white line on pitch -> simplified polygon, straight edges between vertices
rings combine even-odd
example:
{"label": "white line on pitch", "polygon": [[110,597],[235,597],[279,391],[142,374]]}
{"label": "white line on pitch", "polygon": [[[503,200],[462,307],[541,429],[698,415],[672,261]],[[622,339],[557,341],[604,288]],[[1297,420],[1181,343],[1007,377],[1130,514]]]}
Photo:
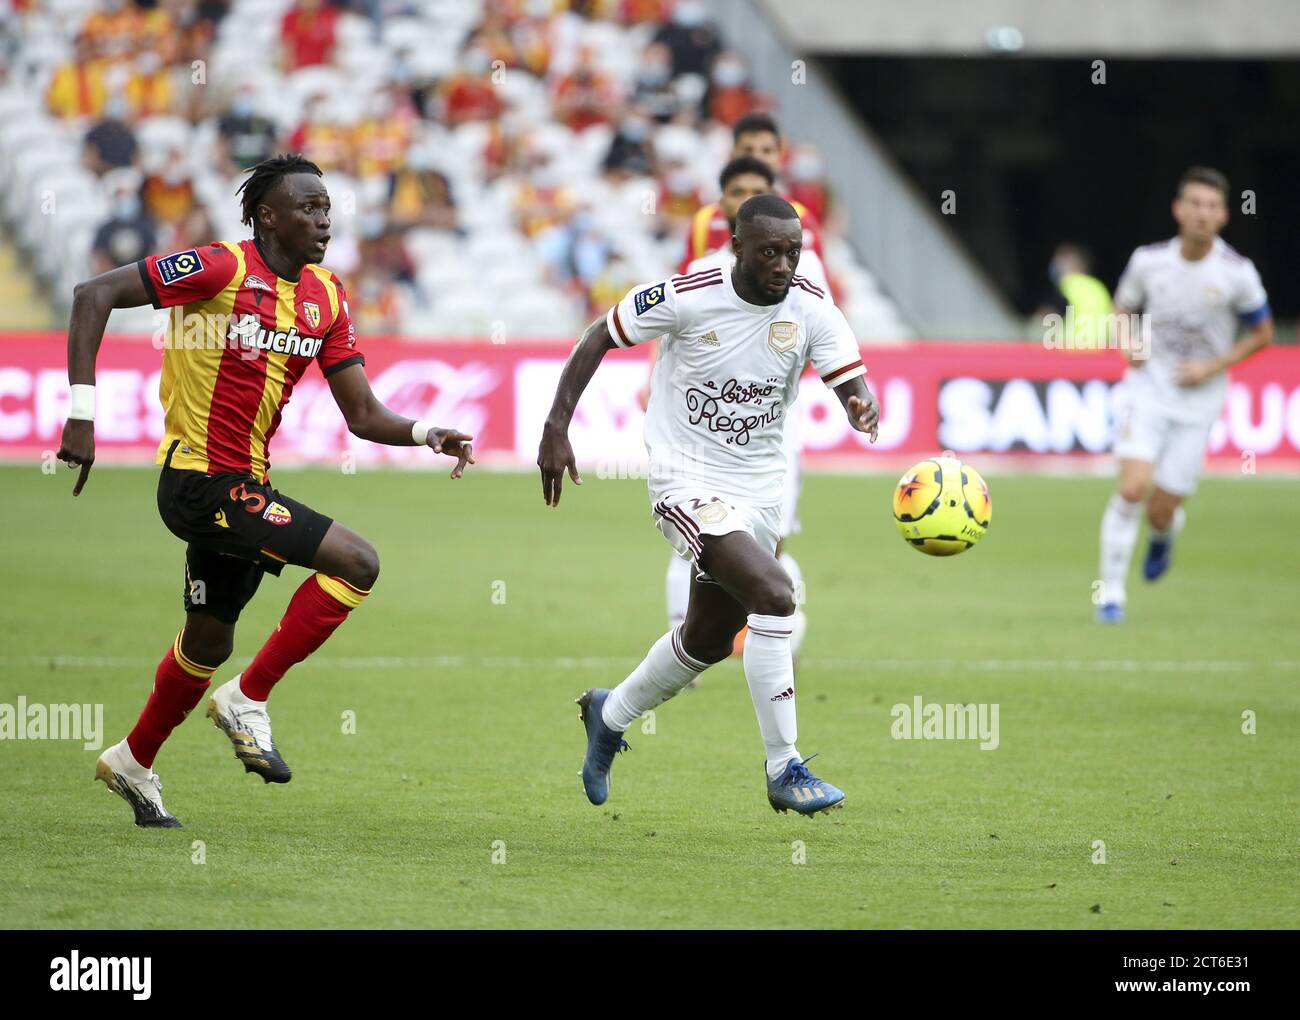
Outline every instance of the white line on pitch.
{"label": "white line on pitch", "polygon": [[[1300,670],[1300,660],[1257,661],[1253,660],[1015,659],[881,659],[838,657],[805,657],[798,664],[810,668],[890,671],[905,670],[973,670],[985,672],[1041,671],[1054,672],[1154,672],[1223,673],[1267,670],[1291,672]],[[457,668],[507,669],[512,668],[601,669],[629,668],[640,660],[630,657],[572,657],[460,656],[449,655],[420,657],[390,656],[356,657],[323,657],[307,660],[312,665],[339,670]],[[52,669],[155,668],[156,660],[139,657],[87,656],[0,656],[0,668],[31,667]]]}

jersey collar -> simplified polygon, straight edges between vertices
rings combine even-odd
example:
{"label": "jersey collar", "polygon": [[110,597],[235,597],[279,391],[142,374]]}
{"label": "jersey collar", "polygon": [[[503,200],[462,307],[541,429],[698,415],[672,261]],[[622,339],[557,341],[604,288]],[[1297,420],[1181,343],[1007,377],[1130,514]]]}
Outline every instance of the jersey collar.
{"label": "jersey collar", "polygon": [[735,289],[732,279],[732,272],[735,267],[734,259],[730,265],[723,270],[723,284],[729,300],[737,307],[747,312],[762,314],[769,314],[782,307],[785,301],[770,305],[761,305],[750,303],[739,296]]}

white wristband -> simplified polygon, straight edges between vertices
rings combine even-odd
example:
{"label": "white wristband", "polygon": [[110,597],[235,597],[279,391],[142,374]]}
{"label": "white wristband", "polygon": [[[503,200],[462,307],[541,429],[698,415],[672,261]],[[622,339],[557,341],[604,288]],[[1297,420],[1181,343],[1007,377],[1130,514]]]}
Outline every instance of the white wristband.
{"label": "white wristband", "polygon": [[414,421],[412,427],[411,433],[415,445],[420,446],[425,445],[428,434],[432,427],[430,424],[424,421]]}
{"label": "white wristband", "polygon": [[95,386],[84,384],[71,384],[70,389],[71,396],[68,417],[72,419],[93,421],[95,416]]}

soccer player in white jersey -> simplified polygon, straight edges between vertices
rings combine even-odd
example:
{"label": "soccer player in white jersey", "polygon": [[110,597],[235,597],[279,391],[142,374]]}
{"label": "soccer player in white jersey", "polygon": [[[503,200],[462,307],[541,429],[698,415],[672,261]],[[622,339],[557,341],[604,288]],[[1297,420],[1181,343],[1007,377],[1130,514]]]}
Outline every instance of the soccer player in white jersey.
{"label": "soccer player in white jersey", "polygon": [[[784,426],[784,449],[787,461],[787,474],[782,496],[779,535],[776,553],[779,562],[791,577],[798,602],[802,602],[803,585],[801,567],[785,547],[785,540],[800,530],[798,507],[801,490],[801,463],[802,437],[797,416],[792,414]],[[728,162],[719,175],[720,193],[719,210],[725,215],[734,235],[737,215],[741,205],[754,195],[775,193],[775,178],[771,167],[753,156],[740,156]],[[676,626],[684,621],[689,600],[692,573],[690,559],[675,553],[670,558],[666,578],[666,596],[669,626]],[[831,293],[825,268],[819,255],[811,249],[801,249],[798,274],[825,294]],[[736,258],[728,244],[688,263],[685,274],[692,275],[715,266],[729,272]],[[793,619],[792,654],[797,660],[807,626],[807,619],[802,606],[798,604]],[[736,638],[736,655],[743,649],[744,628]],[[643,406],[647,403],[652,383],[648,383],[644,391]],[[651,369],[657,356],[657,346],[652,345]]]}
{"label": "soccer player in white jersey", "polygon": [[650,462],[649,491],[655,524],[674,549],[691,557],[696,567],[685,621],[661,637],[631,674],[614,689],[591,689],[578,699],[588,739],[582,774],[586,796],[596,805],[608,799],[610,768],[631,722],[678,693],[699,673],[730,655],[735,634],[748,623],[744,668],[766,753],[767,795],[774,809],[810,814],[841,804],[844,792],[814,776],[796,748],[796,699],[790,642],[795,605],[792,581],[775,556],[786,461],[781,443],[785,418],[796,397],[802,368],[808,359],[844,405],[852,427],[876,438],[880,410],[866,385],[859,348],[845,318],[824,293],[797,275],[803,231],[793,206],[776,195],[760,195],[741,206],[732,245],[737,260],[729,272],[717,267],[636,287],[583,334],[566,363],[543,432],[538,461],[546,504],[558,506],[564,472],[581,485],[567,431],[575,406],[607,351],[663,337],[644,431]]}
{"label": "soccer player in white jersey", "polygon": [[[1196,488],[1210,431],[1221,411],[1227,391],[1226,370],[1268,345],[1273,340],[1273,323],[1266,293],[1253,263],[1217,236],[1228,220],[1228,183],[1223,174],[1210,168],[1193,167],[1182,176],[1171,208],[1179,229],[1177,237],[1136,249],[1115,291],[1115,312],[1120,316],[1140,311],[1149,321],[1149,353],[1140,344],[1120,342],[1129,366],[1117,398],[1115,454],[1119,464],[1117,487],[1102,516],[1101,533],[1099,622],[1120,623],[1125,617],[1127,575],[1145,501],[1150,537],[1142,573],[1153,582],[1169,568],[1173,541],[1184,521],[1183,502]],[[1237,339],[1239,322],[1246,331]]]}

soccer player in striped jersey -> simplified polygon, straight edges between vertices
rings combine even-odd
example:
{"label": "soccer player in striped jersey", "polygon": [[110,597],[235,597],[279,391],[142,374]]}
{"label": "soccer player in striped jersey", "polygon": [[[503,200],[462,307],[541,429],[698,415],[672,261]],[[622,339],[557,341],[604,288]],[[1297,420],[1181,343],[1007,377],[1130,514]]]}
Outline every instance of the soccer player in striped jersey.
{"label": "soccer player in striped jersey", "polygon": [[367,382],[344,287],[335,275],[319,265],[330,236],[330,201],[319,167],[296,154],[276,156],[253,167],[241,186],[243,221],[253,229],[252,240],[208,244],[115,269],[76,286],[69,330],[70,414],[63,431],[58,458],[81,469],[72,494],[80,495],[94,460],[94,388],[96,356],[111,309],[145,305],[169,309],[160,389],[165,431],[159,451],[158,511],[169,530],[187,544],[183,598],[186,621],[157,666],[151,694],[132,732],[98,758],[95,775],[130,805],[140,827],[180,827],[163,803],[153,760],[172,731],[201,700],[213,675],[232,653],[236,622],[266,573],[278,575],[287,563],[314,571],[293,594],[284,617],[246,669],[211,694],[206,713],[232,742],[238,761],[267,782],[287,783],[292,775],[273,741],[266,701],[289,668],[312,654],[368,595],[379,573],[378,553],[362,536],[271,486],[269,446],[294,385],[316,362],[352,434],[368,441],[397,446],[424,445],[455,458],[454,479],[473,461],[469,435],[398,416],[378,401]]}
{"label": "soccer player in striped jersey", "polygon": [[691,559],[695,567],[686,619],[658,640],[639,666],[614,690],[592,689],[578,699],[588,739],[582,774],[586,794],[594,805],[606,802],[613,756],[626,745],[622,734],[640,715],[674,696],[709,665],[729,657],[736,632],[748,623],[743,663],[766,754],[767,795],[772,808],[810,814],[840,805],[844,792],[814,776],[797,750],[794,673],[790,643],[795,604],[792,580],[773,555],[779,538],[781,494],[787,467],[781,436],[808,359],[844,405],[852,427],[876,439],[879,410],[866,384],[858,345],[845,319],[823,291],[797,275],[803,233],[795,209],[777,195],[749,198],[739,211],[733,246],[735,263],[636,287],[584,332],[565,365],[543,433],[538,458],[545,502],[558,506],[565,471],[580,485],[567,429],[576,404],[607,351],[663,337],[646,422],[650,496],[655,524],[676,552]]}
{"label": "soccer player in striped jersey", "polygon": [[1117,396],[1114,453],[1119,465],[1117,486],[1103,514],[1100,532],[1100,589],[1096,615],[1102,623],[1122,623],[1126,612],[1126,580],[1144,506],[1150,530],[1143,575],[1152,582],[1168,571],[1173,542],[1185,519],[1182,504],[1196,489],[1211,428],[1221,412],[1227,391],[1226,370],[1270,344],[1275,333],[1267,296],[1254,264],[1218,237],[1228,219],[1228,179],[1217,170],[1193,166],[1181,178],[1171,209],[1179,229],[1176,237],[1136,249],[1114,292],[1115,312],[1122,328],[1130,313],[1140,312],[1149,319],[1150,350],[1125,331],[1119,345],[1129,365]]}

